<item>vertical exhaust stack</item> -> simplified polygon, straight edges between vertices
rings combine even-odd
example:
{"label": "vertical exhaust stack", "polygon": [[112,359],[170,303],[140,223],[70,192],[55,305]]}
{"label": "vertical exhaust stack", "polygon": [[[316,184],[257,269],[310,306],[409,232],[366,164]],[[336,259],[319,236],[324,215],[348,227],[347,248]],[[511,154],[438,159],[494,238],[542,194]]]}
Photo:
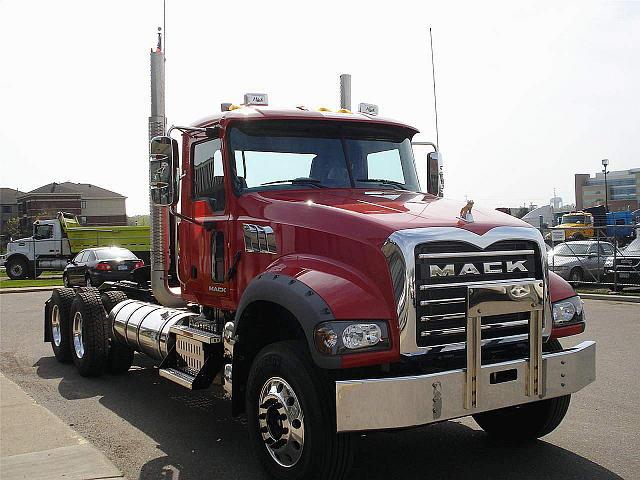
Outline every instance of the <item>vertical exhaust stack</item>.
{"label": "vertical exhaust stack", "polygon": [[340,74],[340,105],[341,109],[351,110],[351,74]]}
{"label": "vertical exhaust stack", "polygon": [[[151,236],[151,284],[153,295],[159,303],[167,307],[184,307],[185,303],[178,288],[170,288],[169,283],[169,269],[170,259],[169,236],[170,232],[169,207],[155,205],[150,197]],[[158,45],[155,51],[151,51],[150,55],[151,77],[151,115],[149,119],[149,141],[154,137],[164,135],[166,130],[165,103],[165,59],[161,43],[161,34],[158,32]]]}

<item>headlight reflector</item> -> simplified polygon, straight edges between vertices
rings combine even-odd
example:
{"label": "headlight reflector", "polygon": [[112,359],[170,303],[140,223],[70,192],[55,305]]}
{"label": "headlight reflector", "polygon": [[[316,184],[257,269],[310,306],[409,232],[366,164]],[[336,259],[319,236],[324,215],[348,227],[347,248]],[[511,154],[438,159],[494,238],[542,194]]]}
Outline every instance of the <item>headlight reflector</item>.
{"label": "headlight reflector", "polygon": [[342,332],[342,338],[344,346],[349,349],[358,349],[373,346],[379,343],[381,339],[382,332],[379,326],[375,324],[351,324]]}
{"label": "headlight reflector", "polygon": [[357,353],[374,350],[385,350],[390,347],[390,343],[387,322],[383,321],[366,321],[361,322],[353,321],[332,321],[320,323],[315,329],[314,334],[314,339],[317,350],[323,354],[332,355],[340,354]]}
{"label": "headlight reflector", "polygon": [[583,321],[584,320],[583,309],[583,303],[579,296],[575,296],[553,304],[553,321],[555,326],[563,326],[567,324]]}

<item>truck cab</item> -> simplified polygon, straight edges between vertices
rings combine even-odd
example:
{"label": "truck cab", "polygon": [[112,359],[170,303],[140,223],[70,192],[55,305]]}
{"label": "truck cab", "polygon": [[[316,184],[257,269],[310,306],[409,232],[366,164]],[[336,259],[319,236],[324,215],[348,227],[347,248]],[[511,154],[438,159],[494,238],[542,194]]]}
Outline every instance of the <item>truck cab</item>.
{"label": "truck cab", "polygon": [[[65,257],[70,254],[69,245],[64,237],[60,223],[57,219],[36,220],[33,225],[33,236],[10,241],[7,245],[7,253],[3,256],[2,261],[6,268],[8,276],[12,279],[22,279],[39,275],[44,268],[54,269],[58,267],[64,268],[66,260],[60,262],[59,257]],[[45,261],[46,265],[39,265]]]}
{"label": "truck cab", "polygon": [[594,237],[594,222],[593,215],[587,212],[579,211],[562,215],[561,222],[555,229],[560,229],[564,230],[566,240],[582,240]]}

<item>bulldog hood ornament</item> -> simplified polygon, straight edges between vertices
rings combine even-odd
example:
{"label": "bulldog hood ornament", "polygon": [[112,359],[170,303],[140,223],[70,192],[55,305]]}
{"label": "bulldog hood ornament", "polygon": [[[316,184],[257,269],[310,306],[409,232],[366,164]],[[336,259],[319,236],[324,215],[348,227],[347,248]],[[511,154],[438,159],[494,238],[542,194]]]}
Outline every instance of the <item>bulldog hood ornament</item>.
{"label": "bulldog hood ornament", "polygon": [[466,205],[461,209],[460,214],[457,218],[464,221],[468,223],[473,223],[474,221],[472,213],[472,209],[474,204],[473,200],[468,200]]}

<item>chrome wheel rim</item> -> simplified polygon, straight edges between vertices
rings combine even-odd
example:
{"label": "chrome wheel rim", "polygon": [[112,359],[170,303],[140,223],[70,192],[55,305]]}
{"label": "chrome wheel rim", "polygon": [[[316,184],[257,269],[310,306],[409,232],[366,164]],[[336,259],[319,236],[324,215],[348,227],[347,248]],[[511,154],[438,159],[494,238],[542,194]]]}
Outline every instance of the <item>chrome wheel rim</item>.
{"label": "chrome wheel rim", "polygon": [[267,380],[261,390],[258,405],[258,419],[261,436],[267,450],[275,462],[286,468],[295,466],[302,456],[304,441],[304,415],[299,401],[292,387],[283,379],[279,377],[272,377]]}
{"label": "chrome wheel rim", "polygon": [[81,312],[76,312],[73,319],[73,340],[75,353],[78,359],[83,358],[84,354],[84,349],[82,329],[82,325],[83,321]]}
{"label": "chrome wheel rim", "polygon": [[91,279],[88,275],[85,280],[85,283],[86,287],[91,287],[92,285]]}
{"label": "chrome wheel rim", "polygon": [[63,284],[65,287],[69,287],[68,275],[67,277],[66,273],[64,276],[63,274]]}
{"label": "chrome wheel rim", "polygon": [[54,305],[52,309],[51,320],[51,329],[53,341],[56,347],[60,346],[62,335],[61,337],[60,320],[60,313],[58,305]]}

